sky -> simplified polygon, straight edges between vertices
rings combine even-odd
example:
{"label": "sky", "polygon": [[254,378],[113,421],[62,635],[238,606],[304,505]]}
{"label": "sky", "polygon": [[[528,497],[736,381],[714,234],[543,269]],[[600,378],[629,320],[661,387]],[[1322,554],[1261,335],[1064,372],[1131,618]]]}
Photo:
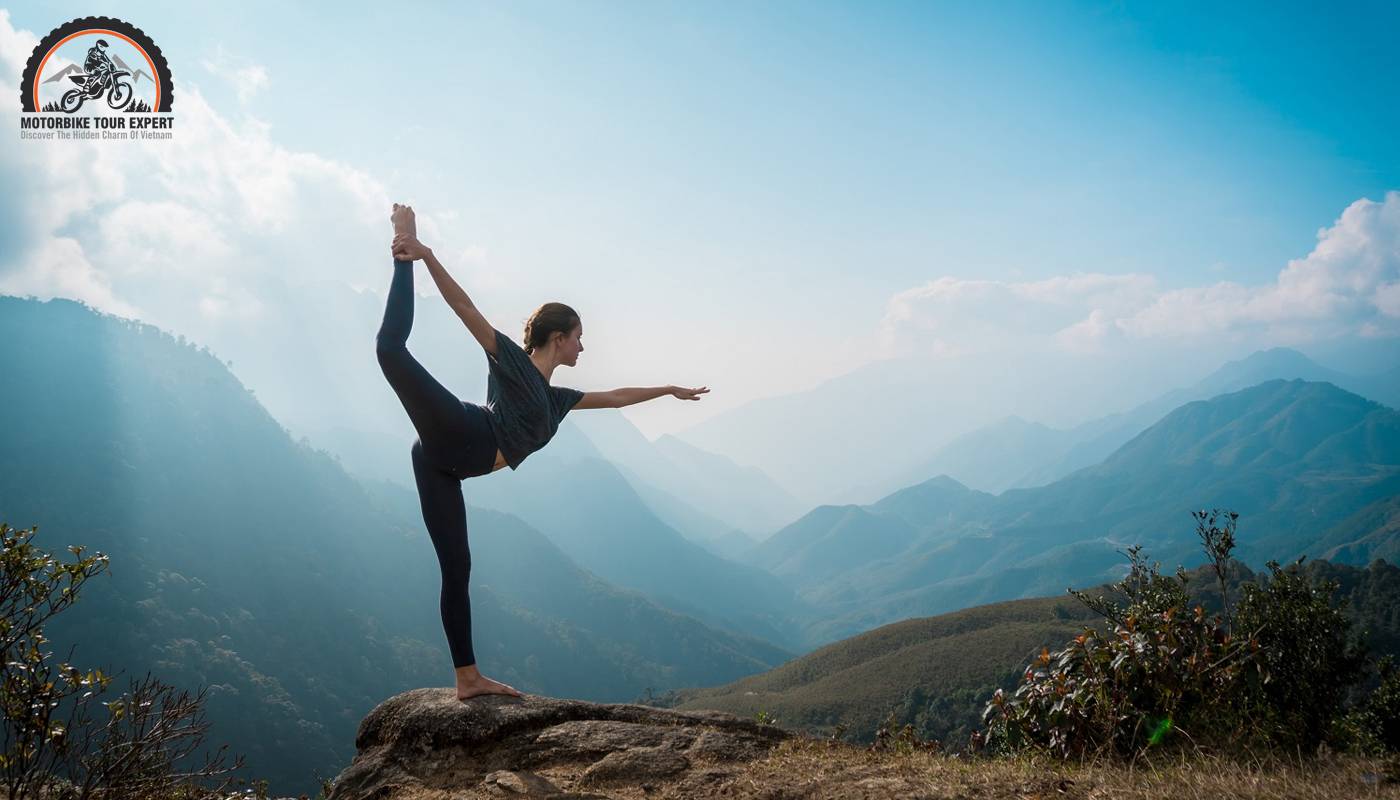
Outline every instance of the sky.
{"label": "sky", "polygon": [[[339,285],[381,297],[387,284],[388,202],[409,202],[419,211],[422,236],[495,326],[519,339],[525,317],[543,301],[562,300],[580,311],[585,330],[579,366],[552,379],[584,390],[671,384],[711,388],[699,404],[662,398],[624,412],[651,438],[760,398],[808,389],[876,360],[977,351],[1026,353],[1037,346],[1130,359],[1134,342],[1169,339],[1197,356],[1227,331],[1239,349],[1343,338],[1387,340],[1400,330],[1400,194],[1399,113],[1399,4],[843,3],[520,2],[427,4],[143,3],[29,3],[0,10],[0,87],[11,97],[30,49],[47,30],[78,16],[111,14],[144,29],[167,55],[176,86],[177,142],[149,142],[118,157],[102,144],[15,142],[5,147],[0,177],[22,191],[0,206],[0,292],[66,295],[184,332],[234,354],[240,328],[281,307],[272,286]],[[0,119],[16,137],[12,107]],[[422,276],[420,305],[434,295]]]}

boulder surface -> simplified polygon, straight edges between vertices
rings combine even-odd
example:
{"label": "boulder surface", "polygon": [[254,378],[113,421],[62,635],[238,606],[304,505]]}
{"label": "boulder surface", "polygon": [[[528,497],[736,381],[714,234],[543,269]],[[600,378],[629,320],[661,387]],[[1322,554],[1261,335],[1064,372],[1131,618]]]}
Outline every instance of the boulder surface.
{"label": "boulder surface", "polygon": [[335,780],[329,800],[404,800],[434,797],[605,798],[610,787],[642,787],[688,780],[713,781],[718,767],[759,757],[792,734],[777,727],[718,711],[678,711],[635,704],[605,704],[527,694],[522,698],[494,694],[458,701],[452,688],[423,688],[401,693],[382,702],[361,721],[356,738],[357,756]]}

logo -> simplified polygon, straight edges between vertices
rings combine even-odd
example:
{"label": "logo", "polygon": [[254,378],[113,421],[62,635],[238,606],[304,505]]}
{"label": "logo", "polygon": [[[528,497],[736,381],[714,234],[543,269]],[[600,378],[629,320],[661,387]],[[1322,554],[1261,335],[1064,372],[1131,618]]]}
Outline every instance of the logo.
{"label": "logo", "polygon": [[170,71],[162,52],[142,30],[120,19],[94,16],[75,19],[52,30],[32,51],[23,73],[20,89],[21,112],[20,117],[21,138],[44,139],[172,139],[173,119],[173,89]]}

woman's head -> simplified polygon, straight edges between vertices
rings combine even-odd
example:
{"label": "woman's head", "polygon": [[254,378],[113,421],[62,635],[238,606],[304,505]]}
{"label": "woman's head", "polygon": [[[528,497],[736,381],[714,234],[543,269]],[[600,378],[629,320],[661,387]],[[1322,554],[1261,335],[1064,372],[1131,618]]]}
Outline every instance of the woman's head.
{"label": "woman's head", "polygon": [[578,354],[584,349],[581,342],[582,326],[577,314],[570,306],[557,302],[548,302],[539,307],[524,324],[524,350],[531,355],[537,350],[547,349],[553,344],[559,364],[575,365]]}

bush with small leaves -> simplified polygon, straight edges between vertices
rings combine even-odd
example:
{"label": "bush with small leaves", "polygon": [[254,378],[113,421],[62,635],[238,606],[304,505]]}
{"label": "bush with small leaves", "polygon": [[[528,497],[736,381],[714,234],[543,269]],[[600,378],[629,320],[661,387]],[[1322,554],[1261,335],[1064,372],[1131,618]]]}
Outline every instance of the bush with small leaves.
{"label": "bush with small leaves", "polygon": [[[174,765],[199,743],[207,726],[200,719],[204,691],[193,698],[151,677],[131,682],[130,691],[107,703],[97,700],[114,678],[99,670],[83,671],[66,660],[55,671],[42,629],[44,622],[75,603],[82,584],[105,569],[109,558],[101,553],[83,558],[83,546],[69,546],[77,561],[62,564],[31,541],[38,529],[16,530],[0,522],[0,658],[5,666],[0,685],[0,748],[0,778],[10,800],[88,800],[95,798],[201,797],[224,790],[231,778],[208,790],[193,783],[241,768],[241,755],[231,767],[223,768],[221,755],[193,771],[177,773]],[[89,714],[100,701],[106,718],[95,721]]]}
{"label": "bush with small leaves", "polygon": [[[1228,752],[1257,747],[1316,748],[1338,715],[1342,696],[1360,674],[1363,656],[1351,638],[1348,617],[1329,602],[1336,585],[1310,582],[1294,569],[1282,570],[1271,561],[1272,576],[1262,585],[1245,584],[1237,610],[1226,604],[1218,616],[1189,601],[1187,574],[1179,567],[1174,578],[1160,575],[1158,563],[1148,564],[1137,545],[1128,550],[1129,571],[1108,596],[1068,590],[1113,626],[1107,636],[1090,627],[1059,651],[1042,650],[1011,695],[999,689],[984,710],[988,748],[1001,752],[1035,748],[1062,757],[1102,754],[1135,755],[1153,747],[1210,745]],[[1194,511],[1203,548],[1213,564],[1224,601],[1237,513]]]}
{"label": "bush with small leaves", "polygon": [[1246,584],[1234,620],[1239,629],[1253,631],[1258,641],[1260,669],[1237,688],[1234,704],[1253,722],[1252,741],[1293,750],[1314,748],[1326,738],[1334,720],[1338,717],[1348,690],[1362,678],[1366,662],[1365,648],[1354,634],[1344,606],[1334,605],[1331,598],[1339,585],[1331,580],[1314,581],[1300,573],[1301,559],[1285,569],[1271,560],[1267,565],[1271,573],[1262,585]]}

